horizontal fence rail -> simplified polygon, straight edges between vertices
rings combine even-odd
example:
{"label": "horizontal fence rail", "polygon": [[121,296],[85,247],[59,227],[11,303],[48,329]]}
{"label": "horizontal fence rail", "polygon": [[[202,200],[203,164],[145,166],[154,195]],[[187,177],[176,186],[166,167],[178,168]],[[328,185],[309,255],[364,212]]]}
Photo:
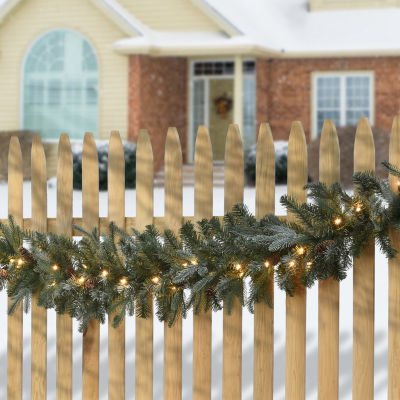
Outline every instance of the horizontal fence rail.
{"label": "horizontal fence rail", "polygon": [[[137,146],[136,217],[125,217],[125,168],[122,142],[118,131],[111,132],[108,162],[108,217],[99,217],[99,176],[96,144],[92,133],[85,133],[82,158],[82,218],[72,216],[73,183],[71,146],[68,135],[62,134],[59,140],[57,178],[57,218],[47,218],[46,161],[40,137],[34,136],[32,148],[32,218],[23,218],[22,156],[18,139],[14,137],[10,141],[8,164],[8,211],[24,229],[75,236],[82,235],[72,225],[78,225],[89,231],[97,227],[100,233],[106,233],[111,220],[128,233],[132,227],[140,231],[153,222],[160,231],[168,228],[177,233],[182,223],[211,217],[213,213],[213,161],[211,141],[207,127],[201,126],[198,130],[195,147],[194,216],[183,216],[182,152],[178,131],[174,128],[168,129],[165,150],[165,217],[154,217],[153,151],[147,130],[140,131]],[[368,400],[374,397],[374,304],[375,254],[373,242],[354,263],[353,399]],[[318,399],[323,400],[339,399],[339,282],[329,279],[318,283]],[[304,287],[292,297],[286,297],[286,342],[285,399],[290,400],[304,400],[306,396],[306,313],[307,291]],[[254,355],[253,400],[274,399],[274,310],[264,304],[256,304],[254,315]],[[231,314],[223,313],[222,399],[227,400],[240,400],[242,395],[242,309],[237,303]],[[212,341],[212,313],[203,311],[193,317],[193,376],[192,398],[196,400],[211,399]],[[257,143],[255,203],[256,219],[275,211],[275,156],[272,132],[268,124],[260,124]],[[389,261],[389,318],[388,399],[400,400],[400,266],[399,257]],[[47,374],[47,312],[36,305],[36,294],[33,294],[31,324],[31,399],[46,400]],[[136,317],[135,374],[128,379],[135,379],[135,398],[139,400],[153,400],[153,318],[143,319]],[[230,125],[226,138],[225,159],[224,209],[226,213],[244,198],[244,165],[241,133],[236,125]],[[163,399],[168,400],[182,400],[182,319],[178,318],[172,327],[164,323],[164,350]],[[7,400],[22,400],[23,378],[23,335],[22,307],[8,317]],[[57,314],[56,369],[57,400],[72,400],[72,373],[73,335],[71,317]],[[307,164],[307,149],[304,131],[300,122],[293,122],[289,138],[288,161],[288,194],[302,202],[306,200]],[[109,317],[108,340],[108,399],[121,400],[125,398],[125,377],[131,373],[125,370],[125,355],[127,351],[124,322],[117,328],[113,328]],[[92,320],[82,338],[82,400],[99,399],[100,324]],[[340,150],[334,123],[328,119],[323,125],[320,147],[320,181],[329,184],[340,181]],[[374,170],[375,152],[372,132],[367,119],[361,119],[357,128],[354,150],[354,171]],[[395,117],[390,142],[390,162],[400,165],[400,117]],[[391,231],[394,247],[399,248],[400,234]],[[274,288],[270,281],[267,289],[274,298]],[[390,179],[391,186],[397,189],[397,180]],[[293,216],[282,217],[293,221]]]}

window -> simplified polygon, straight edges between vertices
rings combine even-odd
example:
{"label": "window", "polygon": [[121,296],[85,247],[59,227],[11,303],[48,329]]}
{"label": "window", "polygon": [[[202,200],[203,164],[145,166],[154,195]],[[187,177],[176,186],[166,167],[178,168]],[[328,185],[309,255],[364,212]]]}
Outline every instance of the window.
{"label": "window", "polygon": [[314,75],[314,106],[313,125],[314,133],[319,135],[325,119],[332,119],[336,126],[357,125],[359,118],[367,116],[373,124],[373,94],[372,90],[373,84],[373,75],[370,73],[323,73]]}
{"label": "window", "polygon": [[71,138],[81,138],[86,131],[90,131],[96,134],[97,128],[98,98],[98,67],[97,58],[89,42],[79,34],[68,30],[54,30],[37,39],[26,56],[23,72],[23,128],[40,131],[43,138],[56,139],[63,132],[68,133]]}

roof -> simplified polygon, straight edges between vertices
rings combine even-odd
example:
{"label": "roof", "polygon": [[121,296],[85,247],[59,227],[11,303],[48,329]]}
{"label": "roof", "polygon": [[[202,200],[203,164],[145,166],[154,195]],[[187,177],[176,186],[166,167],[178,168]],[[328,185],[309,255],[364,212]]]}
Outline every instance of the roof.
{"label": "roof", "polygon": [[[210,32],[166,32],[152,30],[120,6],[117,0],[90,0],[123,29],[128,37],[114,44],[115,50],[129,54],[178,55],[221,55],[238,54],[271,57],[312,57],[400,55],[400,8],[392,8],[360,10],[326,11],[309,11],[307,0],[189,0],[219,25],[220,31]],[[0,24],[17,4],[24,0],[0,0]]]}
{"label": "roof", "polygon": [[199,32],[195,35],[184,32],[172,35],[167,32],[157,32],[150,37],[124,40],[117,43],[114,47],[123,52],[133,52],[165,55],[196,54],[202,55],[208,52],[209,55],[218,54],[224,55],[230,53],[239,54],[243,53],[268,57],[324,57],[341,56],[348,57],[361,56],[400,55],[400,8],[390,8],[359,10],[327,11],[309,11],[308,0],[208,0],[203,4],[211,6],[215,12],[221,15],[242,33],[238,36],[228,36],[221,32],[212,34]]}

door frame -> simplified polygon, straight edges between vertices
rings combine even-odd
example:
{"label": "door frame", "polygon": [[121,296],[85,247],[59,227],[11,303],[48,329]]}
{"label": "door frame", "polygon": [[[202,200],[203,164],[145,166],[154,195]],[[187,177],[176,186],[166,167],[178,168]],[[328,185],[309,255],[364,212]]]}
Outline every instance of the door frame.
{"label": "door frame", "polygon": [[[215,57],[211,58],[203,57],[190,58],[187,78],[188,80],[187,90],[188,102],[187,135],[187,143],[186,147],[187,153],[187,163],[193,164],[194,159],[195,132],[192,131],[193,127],[193,82],[196,80],[203,80],[205,83],[205,108],[203,124],[209,128],[209,79],[232,79],[233,82],[235,77],[234,71],[231,75],[202,75],[198,76],[194,75],[194,64],[198,62],[233,62],[235,65],[235,56],[230,57],[220,57],[222,58]],[[256,83],[256,68],[254,72],[248,73],[243,72],[243,86],[244,84],[244,78],[247,74],[253,76]],[[249,57],[242,57],[242,63],[249,61],[256,62],[255,58]],[[255,108],[257,103],[256,98],[256,92],[255,95]],[[256,91],[257,93],[257,86]]]}

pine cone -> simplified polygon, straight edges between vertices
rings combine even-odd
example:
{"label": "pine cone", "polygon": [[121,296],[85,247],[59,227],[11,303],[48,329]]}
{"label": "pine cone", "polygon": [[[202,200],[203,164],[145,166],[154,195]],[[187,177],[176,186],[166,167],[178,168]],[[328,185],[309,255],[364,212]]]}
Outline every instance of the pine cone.
{"label": "pine cone", "polygon": [[324,252],[328,247],[332,247],[335,245],[335,241],[333,240],[326,240],[324,241],[319,243],[314,247],[314,251],[316,254],[320,254]]}
{"label": "pine cone", "polygon": [[76,273],[73,267],[72,266],[68,266],[66,269],[67,276],[70,278],[76,275]]}
{"label": "pine cone", "polygon": [[0,278],[7,278],[8,275],[7,270],[3,269],[5,268],[0,268]]}
{"label": "pine cone", "polygon": [[85,281],[85,287],[89,289],[94,289],[96,287],[97,283],[97,279],[95,278],[90,278]]}
{"label": "pine cone", "polygon": [[207,297],[214,297],[216,292],[214,288],[210,288],[206,290],[206,293]]}
{"label": "pine cone", "polygon": [[30,263],[34,261],[34,259],[31,253],[25,248],[21,246],[21,247],[18,248],[19,254],[20,252],[21,257],[25,262]]}
{"label": "pine cone", "polygon": [[274,266],[278,264],[281,260],[281,255],[278,253],[272,253],[269,258],[269,261],[272,266]]}

